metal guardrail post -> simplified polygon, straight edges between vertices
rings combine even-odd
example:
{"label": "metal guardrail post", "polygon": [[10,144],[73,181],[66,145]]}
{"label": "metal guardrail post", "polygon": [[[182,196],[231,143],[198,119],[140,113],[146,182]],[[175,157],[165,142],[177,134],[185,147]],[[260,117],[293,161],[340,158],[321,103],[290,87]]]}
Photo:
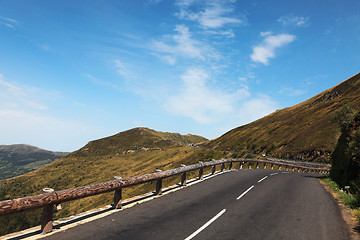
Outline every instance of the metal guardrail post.
{"label": "metal guardrail post", "polygon": [[[41,228],[42,233],[44,234],[52,232],[53,228],[53,216],[54,204],[46,204],[42,209]],[[44,193],[50,193],[54,192],[54,189],[49,188],[45,188],[41,191]]]}
{"label": "metal guardrail post", "polygon": [[251,162],[248,162],[248,169],[251,169]]}
{"label": "metal guardrail post", "polygon": [[221,163],[221,172],[223,172],[225,168],[225,164],[223,163]]}
{"label": "metal guardrail post", "polygon": [[230,162],[229,165],[229,170],[233,169],[232,168],[232,162]]}
{"label": "metal guardrail post", "polygon": [[259,169],[259,164],[260,163],[256,162],[256,169]]}
{"label": "metal guardrail post", "polygon": [[[119,188],[114,190],[114,202],[113,207],[116,209],[121,209],[122,207],[122,201],[121,203],[122,195],[122,188]],[[114,176],[114,180],[116,181],[120,181],[122,178],[118,176]]]}
{"label": "metal guardrail post", "polygon": [[241,160],[239,163],[239,169],[242,169],[243,167],[243,162]]}

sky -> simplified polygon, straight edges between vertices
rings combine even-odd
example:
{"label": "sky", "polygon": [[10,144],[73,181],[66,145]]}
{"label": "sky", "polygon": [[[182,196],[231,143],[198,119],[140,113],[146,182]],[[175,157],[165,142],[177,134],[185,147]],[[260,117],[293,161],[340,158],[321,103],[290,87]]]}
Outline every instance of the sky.
{"label": "sky", "polygon": [[210,139],[215,138],[234,128],[251,122],[273,112],[299,103],[347,79],[360,71],[360,1],[356,0],[277,0],[173,0],[106,0],[100,1],[86,0],[0,0],[0,144],[28,144],[55,151],[75,151],[90,141],[108,136],[136,127],[146,127],[160,131],[197,134]]}

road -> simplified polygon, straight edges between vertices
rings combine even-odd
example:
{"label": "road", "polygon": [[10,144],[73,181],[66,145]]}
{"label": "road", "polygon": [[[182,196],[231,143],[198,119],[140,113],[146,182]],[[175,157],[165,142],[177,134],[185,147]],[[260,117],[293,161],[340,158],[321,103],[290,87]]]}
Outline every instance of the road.
{"label": "road", "polygon": [[341,216],[338,206],[329,193],[325,191],[314,175],[302,173],[258,169],[256,170],[239,170],[217,176],[183,189],[152,200],[139,205],[82,225],[52,234],[44,239],[185,239],[286,239],[293,240],[308,239],[340,240],[349,238],[346,226]]}

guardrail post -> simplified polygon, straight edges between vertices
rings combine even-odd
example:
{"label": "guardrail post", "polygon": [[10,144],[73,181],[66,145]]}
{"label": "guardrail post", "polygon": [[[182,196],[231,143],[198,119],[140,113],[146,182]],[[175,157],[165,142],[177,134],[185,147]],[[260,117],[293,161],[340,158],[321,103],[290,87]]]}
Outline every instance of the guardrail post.
{"label": "guardrail post", "polygon": [[263,167],[263,169],[266,169],[266,162],[264,162]]}
{"label": "guardrail post", "polygon": [[259,163],[257,161],[256,163],[256,169],[260,168],[259,167]]}
{"label": "guardrail post", "polygon": [[233,161],[229,162],[229,170],[233,169],[232,168],[232,162]]}
{"label": "guardrail post", "polygon": [[243,167],[243,162],[241,160],[239,163],[239,169],[242,169]]}
{"label": "guardrail post", "polygon": [[[113,208],[117,209],[121,209],[122,207],[122,201],[121,203],[122,195],[122,188],[119,188],[114,190],[114,201]],[[117,181],[121,180],[122,178],[118,176],[114,176],[114,180]]]}
{"label": "guardrail post", "polygon": [[[186,172],[185,172],[181,174],[181,186],[186,186]],[[187,165],[181,164],[181,167],[185,167]]]}
{"label": "guardrail post", "polygon": [[214,175],[216,171],[216,165],[213,165],[212,168],[211,174]]}
{"label": "guardrail post", "polygon": [[[161,195],[162,193],[162,180],[161,178],[157,180],[156,181],[156,189],[155,194],[157,195]],[[157,169],[156,168],[156,172],[160,172],[163,170]]]}
{"label": "guardrail post", "polygon": [[251,169],[251,162],[248,162],[248,169]]}
{"label": "guardrail post", "polygon": [[281,170],[281,165],[279,163],[278,167],[278,170]]}
{"label": "guardrail post", "polygon": [[225,168],[225,164],[223,163],[221,163],[221,172],[223,172]]}
{"label": "guardrail post", "polygon": [[[41,228],[42,233],[45,234],[53,231],[53,214],[54,204],[47,204],[49,205],[45,205],[42,209]],[[49,188],[45,188],[41,191],[45,194],[46,193],[50,193],[54,192],[54,189]]]}
{"label": "guardrail post", "polygon": [[[203,167],[201,167],[199,170],[199,174],[198,179],[201,180],[203,179]],[[198,162],[202,165],[204,163],[200,161]]]}
{"label": "guardrail post", "polygon": [[271,163],[270,168],[273,169],[273,165],[275,164]]}

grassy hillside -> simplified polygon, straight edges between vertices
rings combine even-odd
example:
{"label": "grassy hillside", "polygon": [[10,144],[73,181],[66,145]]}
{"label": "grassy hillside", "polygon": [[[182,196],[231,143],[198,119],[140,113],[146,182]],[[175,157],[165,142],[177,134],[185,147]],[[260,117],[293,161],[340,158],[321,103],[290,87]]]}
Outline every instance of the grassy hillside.
{"label": "grassy hillside", "polygon": [[14,145],[0,145],[0,180],[9,178],[24,174],[42,167],[45,165],[50,163],[57,159],[63,157],[68,153],[58,152],[53,152],[41,149],[30,145],[20,144],[16,144]]}
{"label": "grassy hillside", "polygon": [[189,134],[187,135],[181,135],[177,133],[160,132],[146,128],[135,128],[127,131],[121,132],[115,135],[90,142],[85,146],[79,150],[71,154],[71,156],[88,156],[110,154],[116,154],[116,155],[135,152],[142,151],[162,150],[173,146],[184,146],[193,143],[197,143],[202,142],[207,140],[206,138],[199,136]]}
{"label": "grassy hillside", "polygon": [[[39,194],[43,188],[48,187],[58,190],[64,189],[112,180],[114,176],[129,177],[154,172],[157,167],[164,170],[178,167],[182,164],[194,164],[201,160],[205,161],[214,158],[220,158],[225,157],[226,153],[212,150],[206,150],[188,146],[189,143],[196,143],[205,139],[201,137],[190,135],[185,136],[178,134],[157,132],[146,128],[137,128],[108,137],[91,142],[81,149],[53,162],[46,166],[30,173],[10,179],[2,181],[2,187],[0,191],[0,200],[10,199]],[[62,217],[112,203],[113,195],[109,193],[62,204],[62,210],[56,213],[54,217]],[[39,209],[32,213],[24,213],[0,217],[0,235],[15,231],[39,224],[41,214]],[[123,192],[125,198],[156,189],[154,182],[143,185],[127,188]],[[165,180],[164,185],[171,182],[179,182],[179,177]]]}
{"label": "grassy hillside", "polygon": [[205,143],[201,146],[208,148],[241,152],[262,153],[281,158],[328,162],[330,161],[330,155],[336,146],[337,140],[340,135],[340,130],[336,123],[332,121],[332,116],[336,110],[349,103],[355,107],[360,107],[360,73],[345,81],[317,95],[312,98],[297,105],[277,111],[252,123],[236,128],[213,140]]}

